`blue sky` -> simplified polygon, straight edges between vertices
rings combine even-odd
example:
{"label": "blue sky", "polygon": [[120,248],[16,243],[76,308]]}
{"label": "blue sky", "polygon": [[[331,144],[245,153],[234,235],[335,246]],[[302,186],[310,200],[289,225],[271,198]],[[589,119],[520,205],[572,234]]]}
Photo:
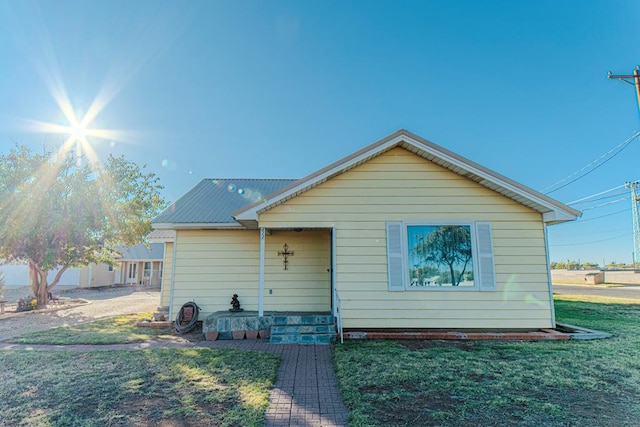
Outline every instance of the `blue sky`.
{"label": "blue sky", "polygon": [[[606,73],[630,74],[640,61],[638,56],[640,3],[636,1],[268,1],[219,2],[215,1],[65,1],[23,2],[0,0],[0,151],[5,152],[16,142],[36,149],[60,147],[64,136],[35,127],[29,120],[68,125],[55,98],[63,87],[78,117],[84,116],[97,96],[102,108],[88,127],[112,130],[106,139],[89,138],[100,159],[111,153],[145,164],[160,177],[167,199],[174,200],[204,177],[299,178],[403,127],[429,140],[537,190],[542,192],[618,146],[640,129],[634,87],[606,79]],[[597,206],[624,197],[616,187],[640,177],[637,164],[640,142],[636,140],[596,170],[551,195],[565,204],[606,190],[602,199],[572,206],[586,210],[580,222],[550,227],[551,259],[560,260],[631,262],[633,246],[630,200]]]}

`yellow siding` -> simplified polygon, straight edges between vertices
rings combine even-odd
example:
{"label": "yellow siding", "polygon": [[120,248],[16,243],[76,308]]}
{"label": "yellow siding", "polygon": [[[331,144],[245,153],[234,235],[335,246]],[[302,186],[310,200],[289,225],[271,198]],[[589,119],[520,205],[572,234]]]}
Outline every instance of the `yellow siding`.
{"label": "yellow siding", "polygon": [[162,276],[161,285],[161,291],[160,306],[164,307],[168,307],[170,304],[170,297],[171,275],[172,271],[173,249],[173,243],[167,241],[164,246],[163,272]]}
{"label": "yellow siding", "polygon": [[[260,226],[269,228],[294,227],[336,227],[337,289],[342,302],[344,328],[537,328],[551,326],[551,318],[543,222],[540,214],[407,151],[401,148],[395,149],[336,177],[260,215]],[[423,291],[388,292],[385,222],[392,221],[465,221],[491,221],[493,232],[494,254],[497,284],[495,292],[430,290]]]}
{"label": "yellow siding", "polygon": [[92,287],[109,286],[115,284],[115,271],[108,271],[108,264],[103,263],[99,264],[90,264],[79,269],[79,287]]}
{"label": "yellow siding", "polygon": [[[176,313],[185,302],[194,301],[202,308],[201,317],[217,311],[229,310],[233,293],[238,294],[241,305],[245,310],[258,310],[259,274],[259,232],[255,230],[178,230],[176,240],[177,250],[173,299],[173,312]],[[265,288],[264,311],[330,311],[329,253],[330,248],[328,231],[303,231],[298,233],[274,230],[265,240]],[[289,258],[288,270],[283,270],[283,258],[277,255],[286,242],[289,246],[289,251],[294,251],[294,255]],[[165,256],[165,280],[169,280],[171,266]],[[171,249],[166,246],[165,255]]]}
{"label": "yellow siding", "polygon": [[[269,311],[331,311],[330,274],[328,270],[330,266],[330,234],[328,230],[303,231],[299,232],[272,230],[271,235],[266,236],[265,255],[265,289],[264,310]],[[288,269],[284,270],[282,256],[278,256],[278,251],[282,251],[285,242],[288,246],[288,250],[293,251],[295,255],[289,257]]]}

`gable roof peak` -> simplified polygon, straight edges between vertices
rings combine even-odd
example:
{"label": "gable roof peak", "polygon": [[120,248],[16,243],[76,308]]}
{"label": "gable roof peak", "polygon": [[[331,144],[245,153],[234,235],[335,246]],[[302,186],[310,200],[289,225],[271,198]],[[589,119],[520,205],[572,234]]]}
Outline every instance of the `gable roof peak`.
{"label": "gable roof peak", "polygon": [[398,146],[426,159],[502,195],[543,214],[543,222],[551,224],[575,220],[582,213],[534,190],[452,152],[404,129],[399,130],[335,162],[283,188],[263,201],[239,209],[232,214],[237,221],[243,223],[257,222],[259,213],[263,212],[294,197],[387,151]]}

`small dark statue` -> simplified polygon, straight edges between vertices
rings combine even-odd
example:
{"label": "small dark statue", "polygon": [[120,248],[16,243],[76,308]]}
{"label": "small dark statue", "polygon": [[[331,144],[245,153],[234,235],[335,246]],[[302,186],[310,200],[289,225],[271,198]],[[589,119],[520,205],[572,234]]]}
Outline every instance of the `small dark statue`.
{"label": "small dark statue", "polygon": [[240,312],[244,310],[245,309],[240,308],[240,303],[238,299],[238,295],[236,294],[234,294],[231,301],[232,309],[229,309],[230,312]]}

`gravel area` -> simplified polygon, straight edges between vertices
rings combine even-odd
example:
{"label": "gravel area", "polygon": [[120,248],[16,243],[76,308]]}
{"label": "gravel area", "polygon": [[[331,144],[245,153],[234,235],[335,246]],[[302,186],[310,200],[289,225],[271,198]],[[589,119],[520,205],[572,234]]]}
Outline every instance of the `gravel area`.
{"label": "gravel area", "polygon": [[[37,313],[31,312],[20,313],[19,315],[11,314],[0,315],[0,341],[31,332],[35,332],[62,326],[70,326],[112,316],[148,312],[154,312],[159,305],[160,293],[158,289],[143,289],[132,287],[114,287],[93,289],[81,288],[55,289],[62,299],[83,299],[89,302],[70,308],[65,308],[65,302],[59,306],[51,305],[50,308],[62,308],[54,311]],[[13,289],[19,297],[27,295],[29,289]],[[6,289],[3,298],[14,302],[7,294]]]}

